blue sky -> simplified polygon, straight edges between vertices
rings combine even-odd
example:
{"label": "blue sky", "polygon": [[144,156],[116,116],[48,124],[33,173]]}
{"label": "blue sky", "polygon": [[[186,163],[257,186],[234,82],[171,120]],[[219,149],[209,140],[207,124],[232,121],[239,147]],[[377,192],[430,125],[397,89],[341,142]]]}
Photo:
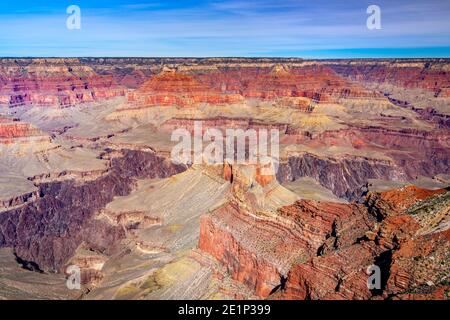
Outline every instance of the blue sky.
{"label": "blue sky", "polygon": [[[307,0],[252,0],[195,0],[158,1],[154,0],[72,0],[68,1],[40,0],[2,0],[0,4],[0,56],[196,56],[200,57],[217,56],[267,56],[319,58],[372,57],[450,57],[450,0],[418,0]],[[375,4],[381,8],[382,30],[370,30],[366,28],[367,6]],[[81,9],[81,30],[68,30],[66,26],[66,8],[70,5],[78,5]]]}

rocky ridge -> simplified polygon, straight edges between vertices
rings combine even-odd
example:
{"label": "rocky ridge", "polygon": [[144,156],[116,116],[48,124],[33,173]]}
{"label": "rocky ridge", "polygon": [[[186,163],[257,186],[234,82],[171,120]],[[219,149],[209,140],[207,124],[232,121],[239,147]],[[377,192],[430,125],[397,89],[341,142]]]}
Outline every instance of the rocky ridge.
{"label": "rocky ridge", "polygon": [[[448,271],[448,215],[448,190],[429,191],[413,187],[406,187],[399,190],[368,194],[366,204],[341,204],[301,200],[277,210],[276,214],[265,214],[256,206],[249,206],[249,200],[240,205],[239,199],[202,217],[199,248],[216,258],[225,267],[232,278],[244,284],[258,296],[288,299],[364,299],[445,298],[449,288],[447,283]],[[408,210],[419,203],[429,208],[429,202],[436,202],[441,205],[430,211],[440,219],[433,219],[434,223],[422,221],[422,225],[431,228],[442,227],[433,232],[420,232],[420,220]],[[368,279],[367,268],[375,264],[381,268],[382,286],[379,290],[371,290],[367,284]],[[422,261],[415,266],[414,260]],[[424,250],[418,250],[418,246],[423,246]],[[244,193],[253,192],[248,188]]]}

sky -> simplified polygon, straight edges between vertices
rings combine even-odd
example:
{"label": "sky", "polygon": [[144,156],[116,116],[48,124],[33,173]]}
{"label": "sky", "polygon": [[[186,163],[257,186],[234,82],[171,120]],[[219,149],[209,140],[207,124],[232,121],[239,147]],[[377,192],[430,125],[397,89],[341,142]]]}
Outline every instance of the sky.
{"label": "sky", "polygon": [[[294,0],[179,0],[169,1],[147,0],[61,0],[1,0],[0,5],[0,57],[78,57],[82,56],[99,57],[282,57],[323,58],[437,57],[450,57],[450,0],[444,0]],[[69,30],[65,24],[70,15],[66,11],[69,5],[78,5],[81,11],[81,29]],[[381,10],[381,29],[367,29],[366,21],[370,15],[366,12],[369,5],[377,5]]]}

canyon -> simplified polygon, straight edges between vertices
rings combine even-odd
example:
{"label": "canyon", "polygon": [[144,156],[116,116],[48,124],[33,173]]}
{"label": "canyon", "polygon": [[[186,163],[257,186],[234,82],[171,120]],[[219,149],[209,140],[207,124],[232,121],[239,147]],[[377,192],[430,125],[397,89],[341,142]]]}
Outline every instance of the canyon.
{"label": "canyon", "polygon": [[[0,298],[11,299],[433,299],[449,299],[450,243],[450,59],[395,59],[313,60],[284,58],[0,58]],[[202,124],[203,133],[208,129],[279,130],[279,168],[269,175],[260,164],[178,164],[171,161],[171,151],[176,143],[170,136],[179,127],[193,133],[195,121]],[[81,290],[70,290],[65,286],[70,265],[81,269]],[[368,286],[369,266],[380,268],[381,286],[373,289]]]}

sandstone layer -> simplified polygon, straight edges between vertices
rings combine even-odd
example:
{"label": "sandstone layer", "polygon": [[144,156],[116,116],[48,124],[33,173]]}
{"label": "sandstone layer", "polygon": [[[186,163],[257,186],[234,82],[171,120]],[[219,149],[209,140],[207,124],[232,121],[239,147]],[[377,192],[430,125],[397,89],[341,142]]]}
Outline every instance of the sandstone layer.
{"label": "sandstone layer", "polygon": [[[449,191],[445,190],[429,191],[410,186],[397,190],[369,194],[365,204],[341,204],[301,200],[291,205],[282,207],[274,214],[265,213],[255,206],[240,203],[236,197],[228,205],[202,217],[199,244],[199,248],[216,258],[225,268],[232,278],[244,284],[262,298],[305,299],[406,299],[410,298],[425,299],[445,299],[448,292],[448,221],[449,217],[448,204]],[[381,270],[381,288],[371,289],[368,285],[368,267],[377,265]],[[425,221],[415,212],[417,205],[428,213]]]}

